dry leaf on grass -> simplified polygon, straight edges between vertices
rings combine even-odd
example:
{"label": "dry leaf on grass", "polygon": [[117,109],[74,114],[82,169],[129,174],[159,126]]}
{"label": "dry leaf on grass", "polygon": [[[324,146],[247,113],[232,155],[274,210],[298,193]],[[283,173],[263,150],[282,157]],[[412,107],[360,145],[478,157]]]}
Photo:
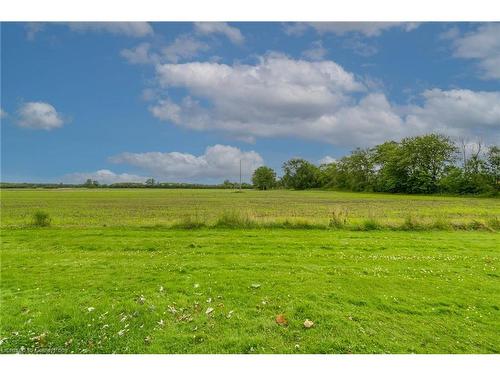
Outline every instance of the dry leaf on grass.
{"label": "dry leaf on grass", "polygon": [[304,327],[308,329],[309,328],[313,327],[314,326],[314,322],[308,319],[307,318],[304,322]]}
{"label": "dry leaf on grass", "polygon": [[275,319],[277,324],[282,325],[287,325],[288,323],[287,319],[286,318],[283,314],[278,314]]}

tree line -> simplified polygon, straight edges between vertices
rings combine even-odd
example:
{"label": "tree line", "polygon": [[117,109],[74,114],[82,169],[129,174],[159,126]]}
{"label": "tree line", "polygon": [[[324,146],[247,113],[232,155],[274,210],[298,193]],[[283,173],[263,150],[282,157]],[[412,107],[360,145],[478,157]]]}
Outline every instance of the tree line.
{"label": "tree line", "polygon": [[277,188],[283,188],[300,190],[316,188],[321,188],[365,192],[379,192],[421,194],[447,193],[454,194],[498,194],[500,189],[500,147],[492,146],[484,149],[480,141],[472,146],[463,141],[457,143],[447,136],[436,134],[428,134],[423,136],[407,137],[399,142],[389,141],[371,148],[358,148],[337,161],[317,166],[303,159],[295,158],[287,161],[282,165],[283,174],[281,178],[277,178],[275,171],[264,165],[254,171],[252,178],[253,186],[262,190]]}

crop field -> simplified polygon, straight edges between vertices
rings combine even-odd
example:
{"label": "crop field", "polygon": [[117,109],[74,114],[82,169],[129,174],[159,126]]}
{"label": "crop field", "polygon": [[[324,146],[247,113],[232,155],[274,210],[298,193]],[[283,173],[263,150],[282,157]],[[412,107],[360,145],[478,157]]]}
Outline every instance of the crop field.
{"label": "crop field", "polygon": [[[0,353],[53,353],[500,353],[500,267],[498,223],[500,215],[500,200],[491,198],[392,195],[319,191],[265,191],[126,189],[57,190],[2,190],[1,195],[1,296]],[[49,215],[50,225],[44,227],[33,225],[33,214],[40,209]],[[306,319],[314,323],[310,328],[303,326]]]}
{"label": "crop field", "polygon": [[493,198],[475,198],[432,196],[417,196],[323,191],[297,191],[281,190],[261,191],[245,190],[241,193],[230,190],[220,190],[106,189],[59,189],[55,190],[2,190],[2,227],[9,228],[30,225],[34,211],[40,209],[50,214],[54,226],[60,227],[147,226],[168,226],[192,219],[209,224],[215,223],[223,214],[236,213],[254,219],[257,223],[282,222],[288,220],[296,223],[327,225],[334,211],[346,212],[348,223],[358,224],[368,219],[375,220],[382,225],[399,224],[410,218],[426,223],[437,221],[453,224],[468,224],[473,223],[490,224],[500,218],[500,200]]}

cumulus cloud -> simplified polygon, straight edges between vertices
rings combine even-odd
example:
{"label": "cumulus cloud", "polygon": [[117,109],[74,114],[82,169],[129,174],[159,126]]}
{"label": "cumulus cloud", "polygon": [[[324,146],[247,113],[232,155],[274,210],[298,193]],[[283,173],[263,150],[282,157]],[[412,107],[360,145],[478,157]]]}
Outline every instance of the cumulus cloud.
{"label": "cumulus cloud", "polygon": [[59,113],[56,110],[51,104],[43,102],[27,102],[22,104],[18,110],[18,124],[22,127],[35,129],[50,130],[57,128],[62,127],[64,123],[63,116]]}
{"label": "cumulus cloud", "polygon": [[398,28],[408,32],[416,29],[419,25],[418,23],[406,22],[309,22],[305,23],[288,23],[284,25],[284,30],[287,35],[301,35],[306,31],[311,28],[320,34],[332,33],[338,35],[344,35],[350,33],[354,33],[363,35],[367,37],[373,37],[378,36],[385,31],[392,28]]}
{"label": "cumulus cloud", "polygon": [[363,146],[428,132],[439,131],[452,135],[464,136],[488,134],[494,138],[500,125],[500,92],[476,92],[468,90],[428,90],[422,93],[419,99],[420,104],[402,106],[392,104],[384,94],[366,80],[361,80],[332,61],[316,61],[294,60],[280,54],[271,54],[260,58],[256,65],[228,65],[210,62],[196,62],[181,64],[157,64],[157,78],[159,89],[184,88],[188,94],[177,102],[167,96],[157,101],[148,108],[156,118],[180,126],[201,131],[211,130],[224,132],[238,139],[252,142],[261,137],[292,137],[314,140],[347,146]]}
{"label": "cumulus cloud", "polygon": [[64,183],[76,184],[80,184],[85,182],[89,179],[95,180],[102,184],[109,184],[121,182],[144,182],[148,178],[140,176],[126,173],[118,174],[106,169],[102,169],[94,172],[81,172],[73,173],[65,175],[62,179]]}
{"label": "cumulus cloud", "polygon": [[143,37],[154,34],[152,26],[147,22],[69,22],[65,24],[73,31],[84,33],[87,32],[105,32],[117,35],[121,35],[133,37]]}
{"label": "cumulus cloud", "polygon": [[173,62],[177,62],[180,60],[197,56],[201,52],[208,50],[209,46],[205,43],[200,41],[189,35],[185,34],[176,38],[171,44],[167,46],[162,49],[163,54],[167,61]]}
{"label": "cumulus cloud", "polygon": [[315,41],[314,43],[313,41],[311,48],[302,52],[302,56],[307,59],[315,61],[318,61],[324,59],[328,51],[324,48],[322,42],[320,41]]}
{"label": "cumulus cloud", "polygon": [[500,23],[487,23],[478,27],[475,31],[462,35],[456,29],[452,29],[442,35],[442,38],[453,40],[454,56],[459,58],[476,60],[482,74],[482,78],[500,80]]}
{"label": "cumulus cloud", "polygon": [[159,56],[156,54],[151,52],[151,47],[150,43],[145,42],[140,44],[134,48],[130,49],[124,49],[120,52],[121,56],[125,58],[130,64],[153,64],[159,62]]}
{"label": "cumulus cloud", "polygon": [[202,52],[209,50],[209,45],[199,40],[188,34],[184,34],[179,36],[171,43],[165,46],[153,46],[148,42],[141,43],[135,47],[130,49],[124,49],[120,52],[121,56],[127,60],[131,64],[159,64],[165,62],[171,62],[176,63],[194,58]]}
{"label": "cumulus cloud", "polygon": [[247,178],[252,174],[255,169],[263,164],[263,160],[261,156],[254,151],[245,152],[235,147],[217,144],[206,148],[204,155],[196,156],[188,153],[172,152],[165,153],[159,152],[135,153],[124,153],[111,157],[110,161],[116,163],[125,163],[143,169],[156,177],[164,179],[188,180],[211,179],[236,179],[239,175],[239,164],[241,159],[242,165],[242,174]]}
{"label": "cumulus cloud", "polygon": [[425,103],[421,106],[414,106],[410,108],[406,119],[408,127],[416,129],[431,130],[441,131],[451,135],[460,136],[474,136],[487,137],[491,140],[500,138],[498,136],[500,128],[500,92],[489,92],[481,91],[475,92],[470,90],[458,89],[446,91],[438,89],[425,90],[422,95]]}
{"label": "cumulus cloud", "polygon": [[231,26],[224,22],[195,22],[195,28],[196,32],[202,34],[206,35],[211,34],[222,34],[226,36],[232,43],[236,44],[240,44],[244,43],[244,37],[238,28]]}

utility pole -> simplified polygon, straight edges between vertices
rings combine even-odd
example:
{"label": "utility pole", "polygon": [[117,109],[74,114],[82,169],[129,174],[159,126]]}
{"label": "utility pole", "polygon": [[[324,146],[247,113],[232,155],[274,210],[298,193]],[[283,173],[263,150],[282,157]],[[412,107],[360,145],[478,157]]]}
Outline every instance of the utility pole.
{"label": "utility pole", "polygon": [[242,161],[240,157],[240,173],[239,188],[239,189],[241,193],[242,185],[242,175],[241,171]]}

